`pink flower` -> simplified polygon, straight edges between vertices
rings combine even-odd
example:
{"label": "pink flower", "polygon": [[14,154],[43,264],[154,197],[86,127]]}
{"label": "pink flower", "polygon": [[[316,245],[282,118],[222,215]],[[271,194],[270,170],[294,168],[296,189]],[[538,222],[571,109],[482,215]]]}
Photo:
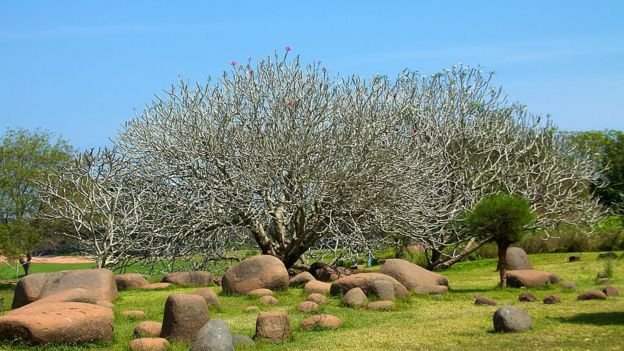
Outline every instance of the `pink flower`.
{"label": "pink flower", "polygon": [[293,49],[289,46],[286,46],[285,49],[288,53],[289,52]]}
{"label": "pink flower", "polygon": [[237,63],[237,61],[235,60],[233,60],[229,63],[233,66],[235,66]]}
{"label": "pink flower", "polygon": [[289,99],[287,101],[287,105],[290,106],[293,104],[293,100]]}

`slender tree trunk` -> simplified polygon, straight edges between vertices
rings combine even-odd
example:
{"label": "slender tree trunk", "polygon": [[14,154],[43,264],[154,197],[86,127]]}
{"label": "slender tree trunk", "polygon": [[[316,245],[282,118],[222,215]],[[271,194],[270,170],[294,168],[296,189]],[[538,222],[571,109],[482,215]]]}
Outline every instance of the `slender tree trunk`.
{"label": "slender tree trunk", "polygon": [[442,262],[435,263],[432,259],[432,270],[442,270],[450,268],[454,264],[459,262],[467,256],[480,248],[485,244],[491,241],[491,236],[485,239],[474,244],[474,241],[471,241],[461,253],[456,256]]}
{"label": "slender tree trunk", "polygon": [[500,276],[500,287],[503,288],[507,288],[506,270],[505,265],[506,267],[506,254],[509,244],[508,244],[504,242],[498,242],[498,265]]}
{"label": "slender tree trunk", "polygon": [[30,270],[32,258],[32,256],[30,252],[29,251],[26,255],[26,257],[20,257],[19,261],[23,268],[26,276],[30,274]]}

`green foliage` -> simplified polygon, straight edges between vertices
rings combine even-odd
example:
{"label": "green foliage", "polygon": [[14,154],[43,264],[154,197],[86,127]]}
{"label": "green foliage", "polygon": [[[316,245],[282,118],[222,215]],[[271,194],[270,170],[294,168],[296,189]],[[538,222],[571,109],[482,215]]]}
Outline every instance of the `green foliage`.
{"label": "green foliage", "polygon": [[594,193],[600,200],[602,204],[609,207],[617,213],[621,214],[624,209],[624,131],[612,130],[604,131],[592,131],[580,132],[573,135],[573,140],[578,148],[583,152],[585,157],[590,157],[595,159],[599,167],[603,169],[602,174],[607,186],[594,188]]}
{"label": "green foliage", "polygon": [[73,148],[63,139],[52,140],[52,136],[46,132],[17,129],[8,129],[0,139],[0,254],[14,257],[32,249],[41,235],[39,225],[34,219],[41,208],[38,198],[35,182],[45,176],[48,170],[59,165],[70,158]]}
{"label": "green foliage", "polygon": [[504,243],[512,243],[518,241],[526,226],[535,221],[535,216],[528,201],[521,197],[514,195],[499,193],[484,197],[468,214],[465,222],[469,229],[480,238],[492,237],[493,241]]}

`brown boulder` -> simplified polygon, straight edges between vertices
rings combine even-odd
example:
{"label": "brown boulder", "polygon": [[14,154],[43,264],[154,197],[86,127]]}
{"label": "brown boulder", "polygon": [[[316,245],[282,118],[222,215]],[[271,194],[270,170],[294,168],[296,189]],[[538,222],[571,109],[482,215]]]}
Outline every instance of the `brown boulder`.
{"label": "brown boulder", "polygon": [[[92,304],[101,304],[97,300],[97,296],[92,292],[82,288],[74,288],[76,289],[71,289],[47,296],[32,303],[26,306],[32,306],[38,304],[42,304],[56,302],[78,302]],[[109,301],[101,301],[104,303]]]}
{"label": "brown boulder", "polygon": [[263,288],[259,288],[261,289],[255,289],[246,294],[252,296],[259,296],[257,297],[264,296],[271,296],[273,295],[273,291]]}
{"label": "brown boulder", "polygon": [[284,290],[288,289],[289,279],[288,273],[283,263],[278,258],[268,255],[262,255],[245,259],[236,265],[227,269],[222,278],[222,287],[224,292],[229,293],[245,294],[255,289],[264,288],[272,290]]}
{"label": "brown boulder", "polygon": [[163,338],[142,338],[133,340],[130,344],[130,349],[133,351],[166,351],[169,347],[169,341]]}
{"label": "brown boulder", "polygon": [[292,334],[292,329],[288,315],[284,312],[263,312],[257,317],[256,328],[256,338],[267,339],[274,341],[281,342],[289,339]]}
{"label": "brown boulder", "polygon": [[256,306],[247,306],[243,308],[243,312],[248,313],[258,312],[259,310],[260,309]]}
{"label": "brown boulder", "polygon": [[306,330],[335,329],[341,327],[342,323],[341,319],[335,316],[326,314],[322,314],[318,315],[315,315],[307,318],[300,323],[301,329]]}
{"label": "brown boulder", "polygon": [[363,305],[368,301],[367,297],[361,288],[357,288],[350,289],[344,296],[342,300],[342,304],[348,307],[355,308],[359,307]]}
{"label": "brown boulder", "polygon": [[607,295],[603,292],[599,290],[589,290],[577,296],[577,300],[583,301],[584,300],[594,300],[598,299],[599,300],[603,300],[607,299]]}
{"label": "brown boulder", "polygon": [[415,293],[415,294],[420,295],[429,295],[434,294],[439,295],[444,294],[448,291],[448,287],[443,285],[420,285],[411,289],[409,289]]}
{"label": "brown boulder", "polygon": [[296,287],[305,285],[308,281],[316,280],[312,274],[308,272],[302,272],[290,279],[289,284],[290,287]]}
{"label": "brown boulder", "polygon": [[554,304],[561,303],[561,300],[559,296],[555,295],[549,295],[543,299],[543,303],[546,304]]}
{"label": "brown boulder", "polygon": [[55,302],[53,303],[41,303],[30,305],[10,311],[4,316],[0,317],[0,339],[6,340],[19,339],[38,344],[45,343],[77,343],[111,339],[113,335],[114,316],[111,309],[93,304],[89,304],[77,302]]}
{"label": "brown boulder", "polygon": [[262,296],[259,298],[259,302],[264,305],[274,305],[278,303],[278,300],[275,298],[276,297],[264,295],[266,296]]}
{"label": "brown boulder", "polygon": [[201,288],[192,293],[203,297],[209,307],[213,307],[218,309],[221,308],[221,305],[217,295],[214,289],[207,287],[209,288]]}
{"label": "brown boulder", "polygon": [[[385,274],[394,278],[406,288],[414,291],[417,293],[424,291],[431,293],[430,291],[437,290],[432,293],[445,293],[447,289],[443,288],[432,289],[431,286],[448,286],[448,281],[444,276],[430,271],[405,260],[399,259],[387,259],[379,272]],[[418,288],[422,286],[427,286],[427,288]]]}
{"label": "brown boulder", "polygon": [[161,282],[168,283],[180,286],[207,286],[213,284],[213,277],[211,273],[206,271],[192,271],[188,272],[176,272],[167,274],[163,276]]}
{"label": "brown boulder", "polygon": [[145,285],[141,287],[141,289],[148,290],[156,290],[165,289],[170,287],[174,284],[168,283],[164,283],[160,282],[162,283],[154,283]]}
{"label": "brown boulder", "polygon": [[366,305],[366,308],[370,310],[386,310],[393,309],[395,305],[396,304],[392,301],[374,301],[376,302],[371,302]]}
{"label": "brown boulder", "polygon": [[610,297],[619,296],[619,289],[618,289],[614,286],[610,285],[603,288],[602,291],[604,294]]}
{"label": "brown boulder", "polygon": [[317,293],[313,293],[309,295],[308,294],[307,300],[310,301],[314,302],[320,305],[323,304],[325,304],[327,301],[327,297],[321,294]]}
{"label": "brown boulder", "polygon": [[327,294],[330,292],[331,284],[326,282],[316,280],[312,280],[305,284],[304,288],[304,292],[309,293],[314,293]]}
{"label": "brown boulder", "polygon": [[386,280],[375,280],[372,285],[372,290],[375,295],[381,300],[386,300],[393,301],[395,300],[394,287],[392,283]]}
{"label": "brown boulder", "polygon": [[530,260],[526,252],[522,248],[514,247],[508,247],[506,254],[506,270],[529,270],[533,268]]}
{"label": "brown boulder", "polygon": [[568,280],[566,281],[562,281],[559,283],[561,286],[571,290],[577,290],[578,288],[577,284],[573,281]]}
{"label": "brown boulder", "polygon": [[349,268],[331,266],[320,262],[316,262],[310,267],[310,272],[317,280],[328,282],[332,282],[344,277],[351,275],[355,273],[355,271]]}
{"label": "brown boulder", "polygon": [[361,288],[366,295],[374,294],[373,283],[377,280],[385,280],[390,282],[393,284],[396,297],[404,299],[408,297],[408,291],[403,285],[393,278],[387,275],[379,273],[360,273],[341,278],[332,283],[330,290],[330,294],[336,296],[334,295],[344,294],[353,288],[357,287]]}
{"label": "brown boulder", "polygon": [[506,272],[507,284],[511,287],[519,288],[522,287],[533,288],[538,287],[542,287],[550,283],[556,283],[559,281],[559,277],[550,273],[542,271],[534,270],[512,270]]}
{"label": "brown boulder", "polygon": [[498,303],[492,299],[486,296],[474,296],[474,301],[476,305],[487,305],[494,306]]}
{"label": "brown boulder", "polygon": [[129,273],[127,274],[115,275],[115,280],[118,291],[122,291],[134,289],[138,289],[150,283],[141,275],[137,273]]}
{"label": "brown boulder", "polygon": [[534,302],[536,301],[536,297],[533,294],[529,293],[520,293],[518,299],[521,302]]}
{"label": "brown boulder", "polygon": [[190,341],[194,339],[201,328],[209,319],[209,312],[208,307],[204,299],[200,295],[174,293],[169,296],[165,304],[161,335],[161,337],[171,340],[179,340]]}
{"label": "brown boulder", "polygon": [[64,271],[52,273],[41,273],[31,274],[22,278],[18,283],[15,290],[12,308],[18,308],[48,296],[72,289],[81,288],[89,291],[93,293],[97,300],[111,301],[117,298],[118,294],[114,277],[111,271],[104,269],[92,269],[90,270],[82,270]]}
{"label": "brown boulder", "polygon": [[304,301],[300,303],[299,303],[297,307],[298,312],[308,313],[313,311],[317,311],[319,309],[319,305],[317,303],[310,301]]}
{"label": "brown boulder", "polygon": [[146,315],[144,311],[138,310],[125,310],[120,313],[120,316],[129,319],[145,319]]}
{"label": "brown boulder", "polygon": [[156,337],[160,336],[162,328],[162,323],[153,321],[143,321],[138,324],[135,328],[133,334],[135,338]]}

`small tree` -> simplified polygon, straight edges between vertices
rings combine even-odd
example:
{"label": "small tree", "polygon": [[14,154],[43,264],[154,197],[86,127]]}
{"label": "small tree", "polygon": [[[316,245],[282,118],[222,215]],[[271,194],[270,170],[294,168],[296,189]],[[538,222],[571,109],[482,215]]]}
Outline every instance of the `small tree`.
{"label": "small tree", "polygon": [[496,193],[488,196],[479,201],[466,218],[467,227],[478,236],[496,242],[498,247],[498,267],[500,274],[500,286],[506,288],[505,264],[506,266],[506,253],[509,246],[520,239],[521,234],[525,231],[526,226],[534,222],[536,218],[528,201],[524,198],[514,195],[500,193]]}

